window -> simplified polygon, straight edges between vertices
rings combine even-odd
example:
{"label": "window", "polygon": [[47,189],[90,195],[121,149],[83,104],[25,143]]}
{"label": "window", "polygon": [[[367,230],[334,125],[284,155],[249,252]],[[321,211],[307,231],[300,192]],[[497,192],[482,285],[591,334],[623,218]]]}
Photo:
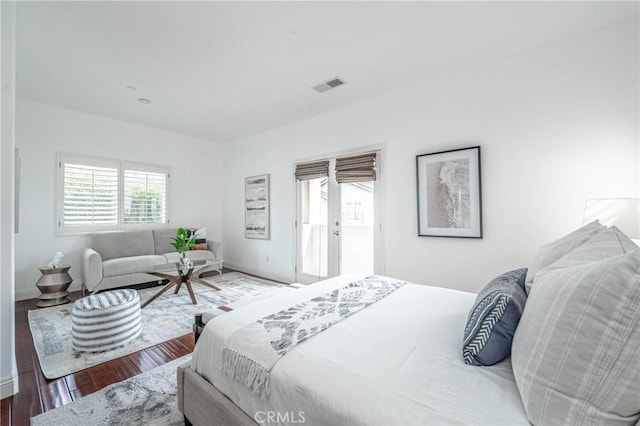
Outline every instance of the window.
{"label": "window", "polygon": [[100,159],[64,154],[59,154],[58,159],[58,234],[66,234],[123,229],[129,227],[140,227],[165,224],[169,223],[167,213],[169,168],[165,167],[131,163],[115,160]]}
{"label": "window", "polygon": [[85,164],[79,164],[79,162],[64,163],[64,225],[72,227],[77,226],[97,225],[110,226],[117,225],[118,219],[118,169]]}
{"label": "window", "polygon": [[124,224],[155,224],[166,223],[166,189],[167,173],[162,173],[129,169],[124,169]]}
{"label": "window", "polygon": [[362,222],[363,211],[362,210],[362,204],[359,202],[346,202],[345,210],[344,208],[343,213],[343,222],[347,222],[350,224],[358,222]]}

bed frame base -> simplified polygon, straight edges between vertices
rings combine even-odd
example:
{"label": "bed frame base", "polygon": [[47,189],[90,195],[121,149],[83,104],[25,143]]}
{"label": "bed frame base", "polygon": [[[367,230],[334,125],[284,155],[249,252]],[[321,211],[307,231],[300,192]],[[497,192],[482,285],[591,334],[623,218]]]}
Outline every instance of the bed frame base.
{"label": "bed frame base", "polygon": [[190,368],[190,361],[178,367],[177,374],[178,408],[185,418],[185,425],[198,426],[202,425],[225,426],[254,426],[258,424],[212,385]]}

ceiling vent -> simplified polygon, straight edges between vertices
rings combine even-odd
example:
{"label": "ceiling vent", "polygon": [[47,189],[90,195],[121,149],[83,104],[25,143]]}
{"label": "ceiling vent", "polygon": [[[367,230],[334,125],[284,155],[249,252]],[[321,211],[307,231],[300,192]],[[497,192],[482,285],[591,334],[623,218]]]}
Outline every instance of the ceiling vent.
{"label": "ceiling vent", "polygon": [[312,87],[312,89],[313,89],[319,93],[323,93],[329,90],[345,84],[347,82],[337,77],[336,78]]}

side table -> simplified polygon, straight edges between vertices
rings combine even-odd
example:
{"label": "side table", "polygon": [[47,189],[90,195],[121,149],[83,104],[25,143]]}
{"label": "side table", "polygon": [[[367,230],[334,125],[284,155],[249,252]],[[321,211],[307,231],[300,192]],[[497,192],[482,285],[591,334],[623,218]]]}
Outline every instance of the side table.
{"label": "side table", "polygon": [[68,272],[71,267],[70,265],[63,265],[57,268],[51,267],[39,267],[42,275],[37,282],[36,285],[42,293],[37,304],[38,307],[47,307],[70,303],[68,288],[73,280]]}

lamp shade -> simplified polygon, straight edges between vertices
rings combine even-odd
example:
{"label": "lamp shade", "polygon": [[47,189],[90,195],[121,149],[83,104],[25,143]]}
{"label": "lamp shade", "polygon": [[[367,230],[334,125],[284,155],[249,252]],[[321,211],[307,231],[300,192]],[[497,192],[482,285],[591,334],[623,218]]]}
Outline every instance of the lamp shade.
{"label": "lamp shade", "polygon": [[631,239],[640,239],[640,198],[610,198],[608,199],[591,199],[586,201],[584,215],[584,223],[588,223],[598,219],[602,225],[611,226],[615,226],[627,235]]}

